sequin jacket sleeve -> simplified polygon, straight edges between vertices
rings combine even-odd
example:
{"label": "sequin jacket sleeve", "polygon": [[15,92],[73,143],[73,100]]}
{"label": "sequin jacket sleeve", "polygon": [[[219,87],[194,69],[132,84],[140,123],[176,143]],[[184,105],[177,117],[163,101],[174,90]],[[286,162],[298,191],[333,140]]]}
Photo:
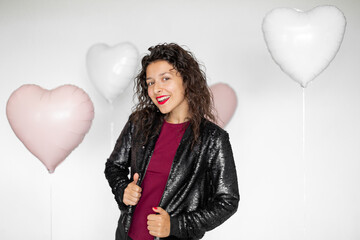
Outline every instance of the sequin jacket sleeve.
{"label": "sequin jacket sleeve", "polygon": [[208,169],[205,174],[206,184],[203,190],[207,196],[206,203],[199,208],[192,211],[187,211],[171,217],[171,235],[179,239],[201,239],[205,232],[210,230],[220,225],[232,215],[236,212],[240,198],[238,188],[236,169],[228,134],[226,131],[218,128],[216,131],[212,131],[205,139],[200,149],[200,160],[206,158]]}
{"label": "sequin jacket sleeve", "polygon": [[129,171],[131,150],[132,146],[131,147],[132,140],[131,142],[133,128],[131,123],[132,122],[128,121],[122,131],[117,141],[114,149],[107,161],[105,171],[105,175],[107,179],[120,209],[121,210],[125,210],[126,206],[123,202],[123,194],[126,187],[130,182],[128,177]]}

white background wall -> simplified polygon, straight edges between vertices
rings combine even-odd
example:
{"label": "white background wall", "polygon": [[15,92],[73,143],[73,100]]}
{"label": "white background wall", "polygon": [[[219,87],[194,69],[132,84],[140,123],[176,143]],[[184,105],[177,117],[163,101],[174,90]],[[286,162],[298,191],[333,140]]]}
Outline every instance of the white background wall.
{"label": "white background wall", "polygon": [[[333,239],[360,240],[360,82],[360,34],[360,2],[355,0],[297,0],[213,1],[197,0],[173,1],[67,0],[58,1],[24,0],[0,0],[0,235],[0,239],[59,240],[86,240],[113,239],[119,213],[103,173],[105,162],[111,151],[111,136],[119,134],[131,110],[132,104],[132,85],[113,105],[114,109],[100,96],[88,78],[85,65],[85,55],[90,46],[100,42],[112,45],[128,40],[138,47],[141,54],[145,53],[148,47],[163,42],[176,42],[189,48],[206,67],[210,85],[219,82],[227,83],[237,92],[238,107],[233,118],[226,128],[230,135],[237,166],[241,197],[239,210],[231,219],[218,228],[206,234],[204,239],[287,240]],[[11,93],[20,86],[29,82],[50,89],[69,82],[86,90],[94,103],[96,115],[91,128],[81,145],[50,176],[42,164],[25,148],[12,131],[5,115],[6,103]],[[291,7],[307,10],[322,4],[336,5],[347,17],[346,33],[340,50],[333,62],[305,91],[305,112],[303,110],[303,89],[281,71],[271,58],[266,48],[261,29],[262,19],[269,10],[279,7]],[[115,124],[114,132],[110,128],[111,122]],[[305,127],[305,144],[303,140],[303,126]],[[303,158],[303,142],[305,146],[305,154]],[[305,113],[305,125],[302,120]]]}

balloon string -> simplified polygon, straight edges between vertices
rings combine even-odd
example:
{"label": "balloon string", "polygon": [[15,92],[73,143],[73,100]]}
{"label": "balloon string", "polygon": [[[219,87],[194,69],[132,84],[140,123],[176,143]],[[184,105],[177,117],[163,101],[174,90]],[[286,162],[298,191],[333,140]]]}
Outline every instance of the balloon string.
{"label": "balloon string", "polygon": [[303,121],[302,138],[303,136],[302,143],[302,157],[303,167],[303,171],[304,177],[303,175],[303,180],[304,202],[304,239],[306,239],[306,203],[307,199],[306,190],[306,171],[307,167],[306,166],[305,147],[305,119],[306,121],[305,114],[305,88],[303,88],[303,92],[302,96],[303,100]]}
{"label": "balloon string", "polygon": [[114,129],[114,122],[112,121],[110,125],[111,125],[110,129],[111,127],[111,134],[110,147],[111,151],[114,147],[114,139],[113,135]]}
{"label": "balloon string", "polygon": [[112,104],[111,103],[110,108],[111,112],[110,113],[111,122],[110,123],[110,150],[111,152],[114,147],[114,125],[113,116],[114,108]]}
{"label": "balloon string", "polygon": [[54,174],[49,174],[50,176],[50,239],[52,240],[53,230],[53,182],[52,175]]}

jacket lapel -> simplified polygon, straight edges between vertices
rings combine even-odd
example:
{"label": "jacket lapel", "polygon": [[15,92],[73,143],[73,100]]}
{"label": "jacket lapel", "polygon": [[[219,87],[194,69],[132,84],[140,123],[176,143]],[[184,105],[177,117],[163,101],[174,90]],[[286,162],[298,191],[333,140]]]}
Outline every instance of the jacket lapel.
{"label": "jacket lapel", "polygon": [[137,171],[140,175],[140,185],[142,181],[144,176],[145,176],[146,170],[152,156],[155,146],[157,140],[160,134],[161,127],[160,130],[151,136],[147,144],[145,145],[139,146],[141,154],[137,154],[136,161],[136,167]]}
{"label": "jacket lapel", "polygon": [[181,141],[174,157],[169,176],[162,198],[160,202],[160,207],[164,207],[167,211],[172,211],[172,209],[167,209],[166,208],[171,201],[177,201],[174,197],[179,191],[178,186],[183,186],[185,187],[184,183],[189,181],[192,177],[193,168],[196,164],[198,157],[199,147],[199,143],[195,144],[193,149],[191,149],[191,145],[193,140],[193,135],[192,130],[190,125],[186,130]]}

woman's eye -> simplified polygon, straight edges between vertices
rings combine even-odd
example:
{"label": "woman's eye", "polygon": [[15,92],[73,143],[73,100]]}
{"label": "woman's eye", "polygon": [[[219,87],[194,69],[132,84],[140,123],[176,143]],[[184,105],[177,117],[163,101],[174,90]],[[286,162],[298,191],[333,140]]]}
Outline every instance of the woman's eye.
{"label": "woman's eye", "polygon": [[167,81],[167,80],[171,79],[168,77],[164,77],[163,80]]}
{"label": "woman's eye", "polygon": [[147,82],[147,85],[150,86],[154,84],[154,82]]}

